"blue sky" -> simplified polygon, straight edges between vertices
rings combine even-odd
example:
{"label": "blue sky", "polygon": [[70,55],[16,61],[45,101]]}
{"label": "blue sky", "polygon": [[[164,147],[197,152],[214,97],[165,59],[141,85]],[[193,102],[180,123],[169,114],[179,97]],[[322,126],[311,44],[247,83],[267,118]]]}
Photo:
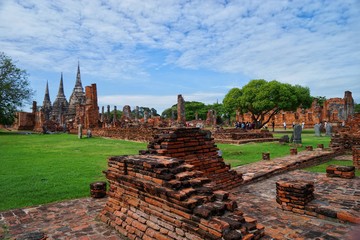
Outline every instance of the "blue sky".
{"label": "blue sky", "polygon": [[252,79],[277,80],[281,82],[300,85],[309,87],[313,96],[342,97],[347,89],[351,91],[356,102],[360,103],[360,0],[331,0],[327,1],[301,0],[234,1],[214,0],[193,1],[189,0],[124,0],[80,1],[60,0],[54,1],[0,0],[0,50],[16,61],[19,67],[27,70],[32,87],[36,92],[35,98],[40,106],[43,100],[46,82],[49,81],[51,102],[54,102],[57,93],[61,71],[64,75],[65,96],[69,98],[75,83],[77,64],[80,60],[82,82],[84,87],[93,83],[97,83],[99,106],[115,105],[120,109],[125,105],[154,107],[160,112],[176,103],[178,94],[182,94],[186,101],[199,101],[209,104],[221,101],[227,92],[234,87],[242,87]]}

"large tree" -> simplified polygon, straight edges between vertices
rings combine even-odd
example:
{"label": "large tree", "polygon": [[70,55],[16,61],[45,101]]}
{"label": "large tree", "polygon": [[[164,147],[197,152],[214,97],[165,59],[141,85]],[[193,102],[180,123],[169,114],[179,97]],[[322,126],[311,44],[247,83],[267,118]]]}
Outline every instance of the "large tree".
{"label": "large tree", "polygon": [[309,88],[298,85],[292,85],[284,83],[281,83],[275,80],[269,82],[260,79],[251,81],[241,89],[237,88],[234,88],[230,90],[223,100],[224,108],[233,112],[239,110],[243,113],[250,113],[253,121],[262,123],[258,126],[261,127],[270,121],[274,115],[278,114],[281,111],[294,111],[299,107],[307,108],[311,106],[312,100]]}
{"label": "large tree", "polygon": [[7,56],[3,53],[0,53],[0,124],[13,124],[15,117],[15,112],[27,102],[29,102],[33,94],[30,84],[28,80],[28,75],[25,70],[19,69],[13,62],[11,58]]}

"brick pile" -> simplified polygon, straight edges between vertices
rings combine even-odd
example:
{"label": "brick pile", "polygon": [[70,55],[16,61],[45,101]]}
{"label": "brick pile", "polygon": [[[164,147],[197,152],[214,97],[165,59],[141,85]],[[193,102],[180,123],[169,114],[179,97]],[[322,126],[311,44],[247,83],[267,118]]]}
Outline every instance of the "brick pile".
{"label": "brick pile", "polygon": [[229,193],[224,191],[213,191],[211,181],[184,160],[161,156],[145,155],[137,155],[135,156],[121,156],[109,158],[106,176],[110,184],[108,194],[109,198],[99,217],[104,222],[113,227],[123,235],[130,239],[189,239],[193,240],[208,239],[260,239],[264,234],[264,227],[255,220],[244,216],[242,212],[238,209],[235,201],[229,199]]}
{"label": "brick pile", "polygon": [[277,191],[276,201],[280,204],[282,209],[298,213],[305,214],[305,205],[314,199],[314,183],[305,181],[295,181],[297,180],[289,181],[282,180],[277,182],[276,183],[276,193]]}
{"label": "brick pile", "polygon": [[222,157],[218,155],[218,149],[215,144],[210,131],[202,130],[198,128],[164,128],[159,131],[148,145],[148,149],[140,152],[140,154],[153,154],[163,156],[173,157],[185,160],[187,164],[193,165],[195,170],[202,171],[205,176],[215,181],[214,189],[228,190],[238,186],[243,182],[242,175],[231,169],[230,165],[225,163]]}
{"label": "brick pile", "polygon": [[333,150],[338,151],[349,151],[355,146],[356,146],[360,145],[360,114],[358,112],[351,117],[350,117],[346,123],[346,127],[340,129],[338,133],[334,134],[331,139],[330,146]]}
{"label": "brick pile", "polygon": [[355,146],[352,148],[353,164],[353,165],[355,168],[360,170],[360,146]]}
{"label": "brick pile", "polygon": [[345,166],[333,165],[329,165],[326,169],[326,173],[327,177],[336,177],[350,179],[355,177],[355,167],[353,166]]}
{"label": "brick pile", "polygon": [[280,139],[273,138],[273,134],[268,131],[261,131],[255,130],[249,131],[241,129],[235,129],[237,128],[233,129],[218,129],[214,131],[212,131],[215,141],[219,143],[232,143],[237,144],[251,142],[264,142],[273,141],[277,141]]}

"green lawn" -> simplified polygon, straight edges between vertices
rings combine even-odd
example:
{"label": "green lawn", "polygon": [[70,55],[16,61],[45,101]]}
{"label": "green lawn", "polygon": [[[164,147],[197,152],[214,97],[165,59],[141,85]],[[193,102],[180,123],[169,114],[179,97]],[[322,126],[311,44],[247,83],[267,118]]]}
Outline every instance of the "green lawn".
{"label": "green lawn", "polygon": [[[222,144],[217,144],[218,148],[222,150],[223,154],[223,157],[227,163],[230,163],[232,167],[234,167],[260,161],[262,160],[262,152],[270,152],[270,157],[271,159],[285,156],[290,154],[290,148],[292,148],[291,144],[282,145],[277,142],[268,142],[266,143],[250,143],[238,145]],[[329,147],[330,137],[327,136],[317,137],[314,136],[314,131],[310,130],[305,130],[302,136],[302,147],[298,147],[298,151],[302,151],[305,150],[305,147],[310,145],[316,148],[318,144],[324,144],[324,147]],[[287,130],[287,133],[275,133],[273,137],[279,138],[284,135],[289,135],[289,139],[291,136],[292,130]]]}
{"label": "green lawn", "polygon": [[[304,169],[304,170],[312,172],[326,173],[326,167],[330,165],[350,166],[353,166],[353,161],[335,160],[334,159],[330,161],[319,165],[307,168]],[[360,170],[355,170],[355,174],[356,176],[360,176]]]}
{"label": "green lawn", "polygon": [[[78,139],[76,135],[62,134],[43,135],[39,134],[24,135],[12,132],[0,131],[0,190],[1,194],[0,203],[0,211],[8,209],[30,206],[63,200],[89,196],[89,184],[94,181],[105,180],[102,171],[107,169],[107,157],[117,155],[137,154],[138,150],[146,149],[146,144],[134,142],[100,138]],[[281,145],[277,142],[270,143],[251,143],[240,145],[217,144],[222,151],[225,161],[233,166],[237,166],[262,160],[261,152],[270,152],[272,158],[288,155],[291,145]],[[303,146],[299,151],[307,145],[315,146],[319,143],[323,143],[327,148],[330,137],[323,137],[315,138],[312,131],[303,134]],[[285,134],[277,134],[281,136]]]}
{"label": "green lawn", "polygon": [[0,150],[1,154],[0,161],[0,190],[1,194],[0,203],[0,211],[8,209],[35,205],[67,199],[89,196],[89,184],[94,181],[105,180],[102,171],[107,169],[107,157],[115,155],[137,154],[139,149],[146,149],[146,144],[133,142],[100,138],[88,138],[78,139],[76,135],[61,134],[43,135],[38,134],[22,135],[12,133],[0,132]]}

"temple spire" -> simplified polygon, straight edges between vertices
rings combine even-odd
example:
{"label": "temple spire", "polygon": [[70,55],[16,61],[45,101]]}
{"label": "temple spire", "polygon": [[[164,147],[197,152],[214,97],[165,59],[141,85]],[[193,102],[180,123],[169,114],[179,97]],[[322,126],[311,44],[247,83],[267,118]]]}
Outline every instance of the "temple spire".
{"label": "temple spire", "polygon": [[65,98],[64,90],[63,85],[63,73],[61,73],[61,76],[59,88],[57,98]]}
{"label": "temple spire", "polygon": [[83,90],[81,79],[80,68],[79,62],[78,60],[78,64],[77,73],[76,80],[75,89],[81,89],[82,92]]}
{"label": "temple spire", "polygon": [[49,101],[50,103],[50,98],[49,91],[48,82],[47,80],[46,86],[44,100],[44,102]]}

